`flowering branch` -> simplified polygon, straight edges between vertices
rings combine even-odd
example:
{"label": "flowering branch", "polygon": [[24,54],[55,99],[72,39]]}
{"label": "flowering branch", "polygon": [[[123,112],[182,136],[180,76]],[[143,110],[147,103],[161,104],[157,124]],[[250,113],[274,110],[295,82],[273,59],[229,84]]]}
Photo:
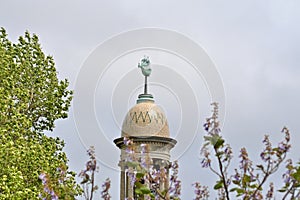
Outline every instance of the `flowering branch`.
{"label": "flowering branch", "polygon": [[[218,115],[218,103],[212,103],[213,108],[211,117],[206,119],[206,123],[204,124],[204,128],[207,133],[204,137],[205,142],[201,150],[203,157],[202,162],[201,160],[202,167],[209,167],[211,171],[217,175],[219,178],[213,189],[217,190],[224,189],[224,198],[229,199],[229,192],[228,187],[230,183],[230,179],[227,175],[228,167],[232,158],[232,152],[231,148],[229,144],[225,144],[225,141],[220,134],[221,130],[219,126]],[[214,152],[217,159],[218,164],[219,168],[217,172],[211,165],[211,160],[209,156],[210,154],[208,148],[210,146],[212,146]]]}
{"label": "flowering branch", "polygon": [[[218,190],[220,199],[225,199],[229,200],[230,196],[229,195],[230,192],[235,192],[237,197],[241,197],[245,200],[254,199],[260,200],[261,199],[272,199],[274,196],[274,184],[269,182],[269,188],[264,197],[262,193],[263,187],[271,175],[275,173],[286,158],[287,154],[291,147],[289,130],[285,127],[281,130],[284,135],[284,138],[275,148],[271,143],[268,135],[265,135],[263,142],[264,148],[260,156],[263,162],[264,163],[256,165],[256,170],[252,161],[249,157],[246,148],[242,148],[239,155],[240,161],[239,169],[235,169],[235,175],[228,177],[228,170],[232,156],[232,151],[229,145],[224,143],[225,141],[220,134],[220,131],[218,117],[218,103],[212,103],[213,108],[211,117],[206,119],[206,123],[204,124],[204,128],[207,133],[204,137],[205,142],[201,150],[202,159],[201,162],[202,167],[208,168],[220,178],[215,185],[213,189]],[[300,167],[295,167],[290,162],[286,167],[288,170],[284,176],[286,185],[279,191],[284,193],[284,199],[289,196],[293,199],[300,196]],[[211,147],[217,160],[218,170],[214,169],[211,164],[212,161],[210,157],[209,147]],[[237,187],[229,189],[231,182]]]}
{"label": "flowering branch", "polygon": [[102,185],[101,197],[105,200],[110,200],[111,197],[109,193],[109,190],[111,186],[111,182],[109,178],[106,179],[106,180]]}
{"label": "flowering branch", "polygon": [[174,161],[171,166],[172,174],[170,179],[171,183],[169,190],[169,194],[173,196],[174,199],[179,199],[177,200],[181,199],[179,197],[181,193],[181,182],[182,181],[178,180],[178,172],[179,166],[177,161]]}
{"label": "flowering branch", "polygon": [[284,200],[290,196],[290,199],[296,199],[300,198],[300,161],[297,166],[294,166],[292,160],[288,158],[286,167],[287,171],[283,174],[282,178],[283,177],[285,185],[282,189],[279,190],[279,192],[284,192],[283,200]]}
{"label": "flowering branch", "polygon": [[255,197],[259,190],[261,190],[263,184],[265,183],[269,176],[277,171],[281,163],[285,160],[287,152],[288,152],[291,146],[289,142],[290,142],[290,135],[289,131],[285,126],[282,130],[282,131],[285,135],[285,137],[283,141],[278,144],[278,147],[274,148],[272,146],[269,140],[268,136],[265,136],[264,142],[265,146],[265,148],[261,155],[262,160],[267,163],[267,167],[266,169],[261,165],[256,166],[262,171],[264,175],[263,179],[260,183],[259,185],[250,197]]}
{"label": "flowering branch", "polygon": [[209,197],[209,191],[207,186],[202,186],[199,182],[195,182],[197,183],[192,184],[195,188],[194,192],[196,195],[195,199],[193,200],[207,200]]}
{"label": "flowering branch", "polygon": [[[181,188],[181,182],[178,178],[178,163],[179,162],[175,161],[171,164],[166,163],[160,166],[153,163],[153,161],[149,155],[149,148],[148,144],[142,144],[134,143],[130,138],[124,137],[125,151],[127,153],[125,159],[125,167],[127,176],[129,176],[130,184],[131,187],[134,188],[134,199],[155,199],[170,200],[168,199],[180,200]],[[168,172],[171,168],[172,173],[170,177],[170,184],[168,181]],[[162,163],[167,161],[160,160]]]}
{"label": "flowering branch", "polygon": [[[80,172],[78,176],[82,179],[81,183],[83,191],[84,191],[83,194],[86,200],[92,200],[94,196],[94,193],[98,190],[98,186],[96,185],[95,184],[95,173],[98,172],[99,167],[97,166],[97,162],[96,158],[95,149],[92,145],[87,151],[87,153],[89,157],[89,159],[86,164],[86,168]],[[106,180],[102,186],[102,188],[101,197],[106,200],[110,200],[109,188],[110,190],[110,181],[111,180],[107,179]]]}

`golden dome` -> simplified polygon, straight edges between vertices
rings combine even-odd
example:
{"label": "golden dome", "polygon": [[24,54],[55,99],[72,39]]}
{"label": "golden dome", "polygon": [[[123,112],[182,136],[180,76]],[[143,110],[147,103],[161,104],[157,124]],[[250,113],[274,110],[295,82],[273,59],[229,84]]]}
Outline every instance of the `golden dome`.
{"label": "golden dome", "polygon": [[134,107],[129,110],[123,122],[122,129],[122,137],[129,136],[152,136],[165,137],[170,138],[168,123],[165,115],[162,109],[153,102],[155,101],[142,101],[137,103]]}

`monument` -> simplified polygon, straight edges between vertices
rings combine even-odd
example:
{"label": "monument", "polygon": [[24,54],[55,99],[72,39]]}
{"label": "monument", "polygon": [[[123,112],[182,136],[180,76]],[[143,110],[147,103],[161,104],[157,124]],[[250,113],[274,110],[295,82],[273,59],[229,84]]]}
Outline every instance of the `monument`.
{"label": "monument", "polygon": [[[129,199],[127,200],[141,199],[141,195],[137,194],[135,189],[137,185],[135,177],[138,169],[144,168],[144,171],[158,170],[164,170],[167,178],[163,180],[159,180],[155,182],[150,180],[139,179],[140,183],[150,188],[152,195],[156,195],[157,189],[158,187],[161,191],[169,189],[169,179],[170,153],[171,149],[175,146],[176,140],[171,138],[170,135],[169,128],[166,116],[163,110],[156,104],[152,95],[148,93],[148,84],[147,82],[152,70],[150,61],[148,57],[144,57],[138,65],[145,77],[144,92],[138,96],[137,102],[127,113],[123,122],[121,134],[121,137],[114,140],[114,142],[121,151],[119,166],[121,171],[120,174],[120,200]],[[147,179],[148,176],[144,178]]]}

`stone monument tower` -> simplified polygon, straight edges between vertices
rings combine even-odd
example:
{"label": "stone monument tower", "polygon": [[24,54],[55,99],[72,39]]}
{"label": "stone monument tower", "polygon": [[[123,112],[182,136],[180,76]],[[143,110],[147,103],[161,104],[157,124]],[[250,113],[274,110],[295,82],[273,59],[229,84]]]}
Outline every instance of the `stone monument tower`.
{"label": "stone monument tower", "polygon": [[[170,138],[169,128],[166,116],[161,108],[155,104],[153,96],[147,92],[147,79],[151,73],[150,62],[148,57],[144,57],[138,65],[145,77],[144,93],[139,95],[137,100],[137,104],[129,110],[123,122],[121,137],[114,140],[114,142],[121,151],[119,165],[121,170],[120,179],[120,200],[129,199],[137,199],[136,189],[136,183],[134,177],[131,176],[138,171],[131,172],[136,169],[145,168],[146,171],[150,169],[165,169],[167,179],[159,181],[159,185],[156,184],[155,187],[158,187],[162,190],[169,188],[169,179],[170,151],[176,144],[176,140]],[[153,182],[148,180],[147,182],[142,181],[142,184],[147,184],[147,188],[151,189],[151,193],[155,193]],[[127,144],[129,140],[131,144]]]}

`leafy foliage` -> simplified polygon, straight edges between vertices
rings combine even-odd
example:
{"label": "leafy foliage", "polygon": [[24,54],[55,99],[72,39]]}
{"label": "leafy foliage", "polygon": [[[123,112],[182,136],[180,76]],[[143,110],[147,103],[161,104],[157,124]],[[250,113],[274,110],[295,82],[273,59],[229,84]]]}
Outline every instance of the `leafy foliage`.
{"label": "leafy foliage", "polygon": [[[24,37],[20,37],[17,43],[11,43],[7,37],[5,29],[1,27],[0,34],[0,145],[0,199],[36,199],[43,197],[47,199],[52,198],[45,188],[45,183],[59,197],[65,199],[74,199],[74,197],[81,193],[80,187],[76,184],[74,179],[75,173],[68,170],[67,157],[63,151],[64,143],[61,139],[46,136],[44,132],[53,130],[55,126],[55,120],[67,117],[67,113],[72,97],[72,91],[67,89],[68,85],[67,80],[59,81],[57,77],[57,73],[52,56],[45,56],[42,50],[36,35],[31,35],[27,31]],[[39,177],[43,173],[48,180],[44,183]]]}

